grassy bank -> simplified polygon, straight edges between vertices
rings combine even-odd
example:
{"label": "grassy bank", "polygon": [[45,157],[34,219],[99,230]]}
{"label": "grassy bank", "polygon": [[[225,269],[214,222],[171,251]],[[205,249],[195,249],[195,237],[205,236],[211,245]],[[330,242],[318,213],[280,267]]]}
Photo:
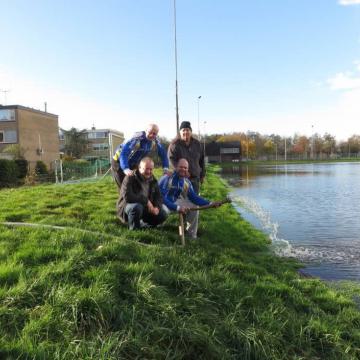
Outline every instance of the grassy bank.
{"label": "grassy bank", "polygon": [[[202,235],[199,241],[190,243],[184,248],[178,247],[177,216],[171,217],[161,229],[130,232],[117,222],[115,215],[116,190],[109,178],[101,182],[60,186],[56,185],[0,191],[0,222],[22,222],[63,226],[68,229],[58,229],[0,226],[0,358],[11,359],[281,359],[360,359],[360,314],[351,293],[340,293],[317,280],[300,278],[297,272],[298,264],[292,261],[275,257],[269,251],[266,236],[243,221],[230,205],[202,212],[200,227]],[[212,199],[225,198],[226,188],[215,174],[209,173],[204,195]]]}

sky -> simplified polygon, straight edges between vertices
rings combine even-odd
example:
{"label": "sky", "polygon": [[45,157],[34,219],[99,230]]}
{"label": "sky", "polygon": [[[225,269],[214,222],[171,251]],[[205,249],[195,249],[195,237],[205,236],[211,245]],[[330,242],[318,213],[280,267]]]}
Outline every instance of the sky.
{"label": "sky", "polygon": [[[353,134],[360,134],[360,0],[176,0],[179,107],[180,121],[190,121],[194,131],[208,134],[255,131],[265,134],[277,134],[284,136],[332,133],[339,140],[345,140]],[[127,138],[137,131],[144,130],[150,122],[160,126],[160,135],[172,139],[176,133],[175,90],[174,0],[0,0],[1,18],[0,45],[0,104],[12,105],[16,104],[43,110],[46,101],[48,111],[59,115],[59,127],[64,128],[110,128],[123,131]]]}

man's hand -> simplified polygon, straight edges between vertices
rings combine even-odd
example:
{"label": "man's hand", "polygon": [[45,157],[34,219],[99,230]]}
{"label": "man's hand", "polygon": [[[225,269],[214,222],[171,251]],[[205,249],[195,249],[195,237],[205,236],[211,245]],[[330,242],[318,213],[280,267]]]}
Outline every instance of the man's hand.
{"label": "man's hand", "polygon": [[171,176],[172,174],[172,172],[168,169],[164,169],[163,171],[163,175]]}
{"label": "man's hand", "polygon": [[149,213],[150,213],[156,216],[157,215],[158,215],[160,210],[159,209],[159,208],[153,206],[153,205],[149,199],[147,205],[147,206]]}
{"label": "man's hand", "polygon": [[211,202],[211,205],[215,208],[219,207],[224,204],[220,201],[214,201],[216,202]]}
{"label": "man's hand", "polygon": [[134,173],[135,172],[129,169],[125,169],[124,171],[125,175],[130,176],[132,176]]}
{"label": "man's hand", "polygon": [[185,215],[185,214],[189,212],[189,208],[188,207],[180,206],[178,210],[178,212]]}

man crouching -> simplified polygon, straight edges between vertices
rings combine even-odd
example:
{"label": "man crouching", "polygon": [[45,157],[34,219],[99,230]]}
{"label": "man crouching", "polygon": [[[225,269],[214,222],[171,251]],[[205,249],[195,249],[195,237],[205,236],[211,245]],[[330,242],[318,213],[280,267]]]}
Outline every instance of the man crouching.
{"label": "man crouching", "polygon": [[162,199],[157,181],[153,176],[154,163],[152,159],[148,157],[146,157],[141,160],[138,168],[133,176],[126,176],[122,184],[120,192],[120,196],[117,203],[117,211],[119,219],[124,223],[128,223],[129,229],[132,230],[142,228],[141,223],[143,222],[151,226],[156,226],[164,222],[167,216],[166,212],[162,208]]}
{"label": "man crouching", "polygon": [[197,195],[188,177],[188,173],[189,165],[186,159],[182,158],[177,163],[176,169],[173,174],[169,176],[165,175],[160,180],[160,188],[167,212],[175,211],[184,215],[187,225],[186,233],[191,239],[197,239],[198,219],[198,211],[191,211],[190,209],[196,206],[201,206],[210,205],[213,207],[217,207],[221,206],[222,202],[211,202]]}

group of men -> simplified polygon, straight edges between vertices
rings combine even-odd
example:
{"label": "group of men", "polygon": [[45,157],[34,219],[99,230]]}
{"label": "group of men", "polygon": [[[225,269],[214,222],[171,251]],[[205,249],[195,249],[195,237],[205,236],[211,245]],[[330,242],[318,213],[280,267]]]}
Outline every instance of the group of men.
{"label": "group of men", "polygon": [[[195,206],[209,205],[211,202],[199,196],[199,188],[205,176],[205,166],[203,150],[198,140],[192,137],[191,123],[185,121],[181,123],[179,136],[171,143],[167,152],[158,139],[159,127],[155,124],[150,124],[146,131],[136,133],[134,137],[122,144],[116,151],[112,160],[112,170],[114,178],[119,189],[119,198],[117,202],[117,213],[119,218],[123,223],[128,224],[129,229],[139,229],[143,227],[154,227],[163,223],[171,212],[177,212],[185,215],[186,227],[186,234],[193,239],[197,239],[198,211],[190,211]],[[158,183],[153,174],[154,162],[148,155],[152,150],[156,150],[161,160],[164,174]],[[169,172],[169,159],[174,168],[174,172]],[[220,206],[220,202],[212,202],[213,207]]]}

